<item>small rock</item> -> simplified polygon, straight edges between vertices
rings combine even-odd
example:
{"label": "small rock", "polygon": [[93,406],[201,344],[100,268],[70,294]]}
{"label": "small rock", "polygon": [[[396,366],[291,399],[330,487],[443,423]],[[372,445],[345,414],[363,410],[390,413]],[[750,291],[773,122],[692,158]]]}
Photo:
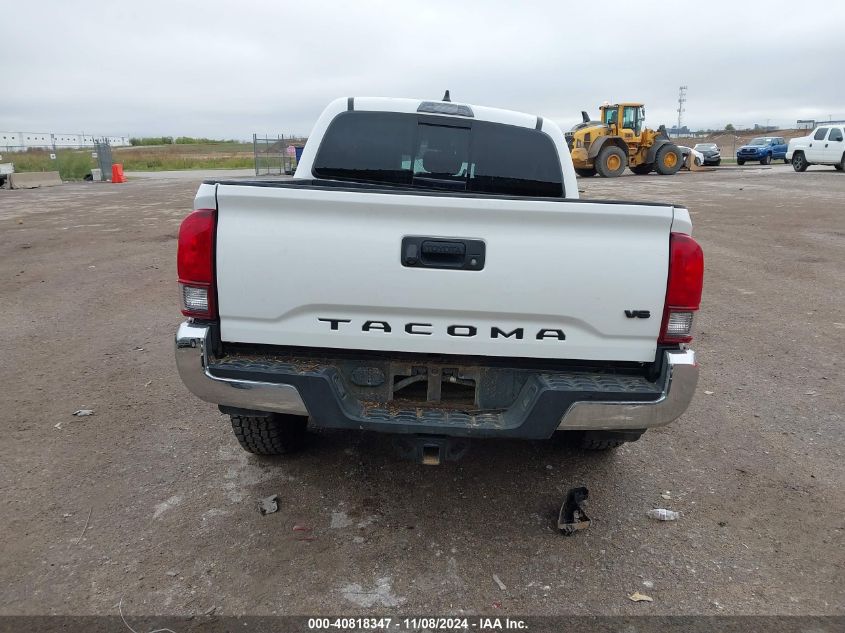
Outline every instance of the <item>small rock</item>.
{"label": "small rock", "polygon": [[654,585],[653,581],[648,580],[644,580],[642,583],[644,587],[645,587],[650,589],[654,587]]}
{"label": "small rock", "polygon": [[77,410],[71,415],[78,417],[83,417],[90,416],[94,414],[94,410],[86,409],[79,409],[81,410]]}

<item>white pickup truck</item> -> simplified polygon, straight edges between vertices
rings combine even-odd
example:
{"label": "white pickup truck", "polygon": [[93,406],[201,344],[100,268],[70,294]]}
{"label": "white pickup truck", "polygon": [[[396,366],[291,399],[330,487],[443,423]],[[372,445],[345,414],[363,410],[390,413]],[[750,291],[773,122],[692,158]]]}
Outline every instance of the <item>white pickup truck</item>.
{"label": "white pickup truck", "polygon": [[818,127],[808,136],[791,139],[788,145],[785,160],[791,163],[795,171],[804,172],[811,165],[833,165],[837,171],[845,171],[845,126],[832,124]]}
{"label": "white pickup truck", "polygon": [[315,427],[357,429],[395,433],[408,454],[430,464],[459,456],[469,437],[544,439],[565,431],[584,448],[607,449],[638,438],[644,430],[669,423],[685,412],[697,384],[698,368],[690,343],[693,314],[700,306],[704,255],[692,236],[688,209],[669,204],[581,200],[564,136],[556,124],[538,116],[453,102],[378,98],[343,98],[330,103],[314,126],[293,179],[264,181],[208,180],[201,185],[178,237],[178,273],[186,321],[178,329],[175,345],[178,371],[189,390],[231,416],[235,434],[245,450],[261,454],[280,454],[300,445],[309,418]]}

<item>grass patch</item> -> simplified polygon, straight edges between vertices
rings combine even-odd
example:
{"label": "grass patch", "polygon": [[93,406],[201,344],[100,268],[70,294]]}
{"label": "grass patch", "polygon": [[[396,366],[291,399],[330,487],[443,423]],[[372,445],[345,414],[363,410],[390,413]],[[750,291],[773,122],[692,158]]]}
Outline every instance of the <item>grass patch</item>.
{"label": "grass patch", "polygon": [[[30,150],[23,152],[4,152],[3,161],[13,163],[16,172],[37,172],[58,171],[62,180],[82,180],[86,174],[90,173],[92,168],[96,166],[96,161],[92,158],[90,149],[86,150],[58,150],[54,152],[47,150]],[[55,160],[50,157],[51,153],[56,155]]]}
{"label": "grass patch", "polygon": [[[177,144],[156,146],[141,146],[112,149],[113,163],[122,163],[125,171],[148,171],[210,169],[244,169],[254,167],[252,143],[224,142],[220,143]],[[92,158],[92,148],[82,150],[31,150],[19,152],[3,152],[3,162],[13,162],[17,172],[42,172],[58,170],[62,180],[71,181],[81,180],[95,168],[99,166],[96,159]],[[50,158],[51,153],[56,155],[55,159]]]}
{"label": "grass patch", "polygon": [[202,169],[233,169],[250,168],[255,166],[250,144],[250,152],[242,151],[241,144],[223,145],[210,145],[206,144],[190,145],[175,144],[161,147],[143,147],[112,149],[113,162],[122,163],[125,171],[152,171]]}

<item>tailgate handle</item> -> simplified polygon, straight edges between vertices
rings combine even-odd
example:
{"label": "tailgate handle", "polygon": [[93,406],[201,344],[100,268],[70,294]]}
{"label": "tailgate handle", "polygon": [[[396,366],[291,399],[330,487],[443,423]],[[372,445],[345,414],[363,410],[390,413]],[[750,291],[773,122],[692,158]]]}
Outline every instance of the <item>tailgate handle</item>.
{"label": "tailgate handle", "polygon": [[484,242],[476,239],[442,238],[419,236],[408,236],[402,239],[401,254],[402,266],[418,268],[450,269],[461,270],[480,270],[484,268],[486,248]]}

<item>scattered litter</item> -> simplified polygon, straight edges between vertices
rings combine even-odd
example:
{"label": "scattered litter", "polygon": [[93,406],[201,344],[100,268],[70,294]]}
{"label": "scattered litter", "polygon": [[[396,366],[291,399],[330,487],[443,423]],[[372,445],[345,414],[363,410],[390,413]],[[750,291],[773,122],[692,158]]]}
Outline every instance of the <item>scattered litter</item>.
{"label": "scattered litter", "polygon": [[660,495],[662,499],[667,500],[671,500],[671,492],[669,491],[665,491]]}
{"label": "scattered litter", "polygon": [[648,580],[644,580],[642,583],[644,587],[650,589],[654,587],[654,585],[653,581]]}
{"label": "scattered litter", "polygon": [[58,422],[58,423],[54,425],[54,429],[55,428],[59,430],[62,430],[62,426],[63,422]]}
{"label": "scattered litter", "polygon": [[[117,606],[121,619],[124,625],[133,633],[139,633],[131,627],[124,616],[122,612],[122,603],[123,597],[122,595]],[[166,628],[162,628],[156,629],[150,633],[175,633],[172,629]]]}
{"label": "scattered litter", "polygon": [[259,500],[258,505],[261,514],[264,515],[277,512],[279,508],[278,503],[278,495],[275,494]]}
{"label": "scattered litter", "polygon": [[65,513],[61,516],[63,516],[63,518],[69,518],[73,515],[70,513]]}
{"label": "scattered litter", "polygon": [[173,570],[171,570],[166,572],[166,575],[170,577],[176,577],[178,574],[178,572]]}
{"label": "scattered litter", "polygon": [[94,410],[86,409],[81,409],[74,412],[73,412],[72,416],[83,417],[90,416],[94,414]]}
{"label": "scattered litter", "polygon": [[295,540],[302,541],[312,541],[317,539],[312,533],[312,528],[307,526],[301,525],[294,525],[293,530],[296,534]]}
{"label": "scattered litter", "polygon": [[711,391],[706,390],[704,391],[705,395],[713,395],[714,393],[715,392]]}
{"label": "scattered litter", "polygon": [[492,577],[494,581],[502,591],[506,591],[507,587],[496,574],[493,574]]}
{"label": "scattered litter", "polygon": [[682,516],[680,512],[678,512],[662,508],[658,508],[647,511],[647,516],[653,519],[663,521],[674,521],[678,519]]}
{"label": "scattered litter", "polygon": [[805,395],[810,396],[816,395],[817,392],[813,390],[809,390],[805,392]]}
{"label": "scattered litter", "polygon": [[497,600],[492,603],[492,607],[496,609],[501,609],[502,607],[502,602]]}
{"label": "scattered litter", "polygon": [[150,380],[146,382],[144,386],[147,387],[151,386],[152,380]]}
{"label": "scattered litter", "polygon": [[577,531],[587,529],[591,522],[585,513],[581,505],[588,497],[589,493],[587,487],[579,487],[570,489],[562,506],[559,514],[558,523],[558,528],[564,535],[570,535]]}
{"label": "scattered litter", "polygon": [[144,351],[145,348],[137,346],[134,349],[133,347],[133,351]]}
{"label": "scattered litter", "polygon": [[217,608],[215,604],[207,609],[203,612],[203,615],[208,616],[213,615]]}
{"label": "scattered litter", "polygon": [[86,531],[90,521],[91,515],[94,507],[90,507],[88,515],[82,531],[76,542],[76,545],[79,545]]}
{"label": "scattered litter", "polygon": [[333,511],[331,517],[330,528],[335,529],[340,529],[352,526],[352,521],[345,512],[341,511]]}
{"label": "scattered litter", "polygon": [[635,602],[653,602],[653,598],[645,594],[643,594],[637,591],[632,594],[628,596],[628,599]]}

